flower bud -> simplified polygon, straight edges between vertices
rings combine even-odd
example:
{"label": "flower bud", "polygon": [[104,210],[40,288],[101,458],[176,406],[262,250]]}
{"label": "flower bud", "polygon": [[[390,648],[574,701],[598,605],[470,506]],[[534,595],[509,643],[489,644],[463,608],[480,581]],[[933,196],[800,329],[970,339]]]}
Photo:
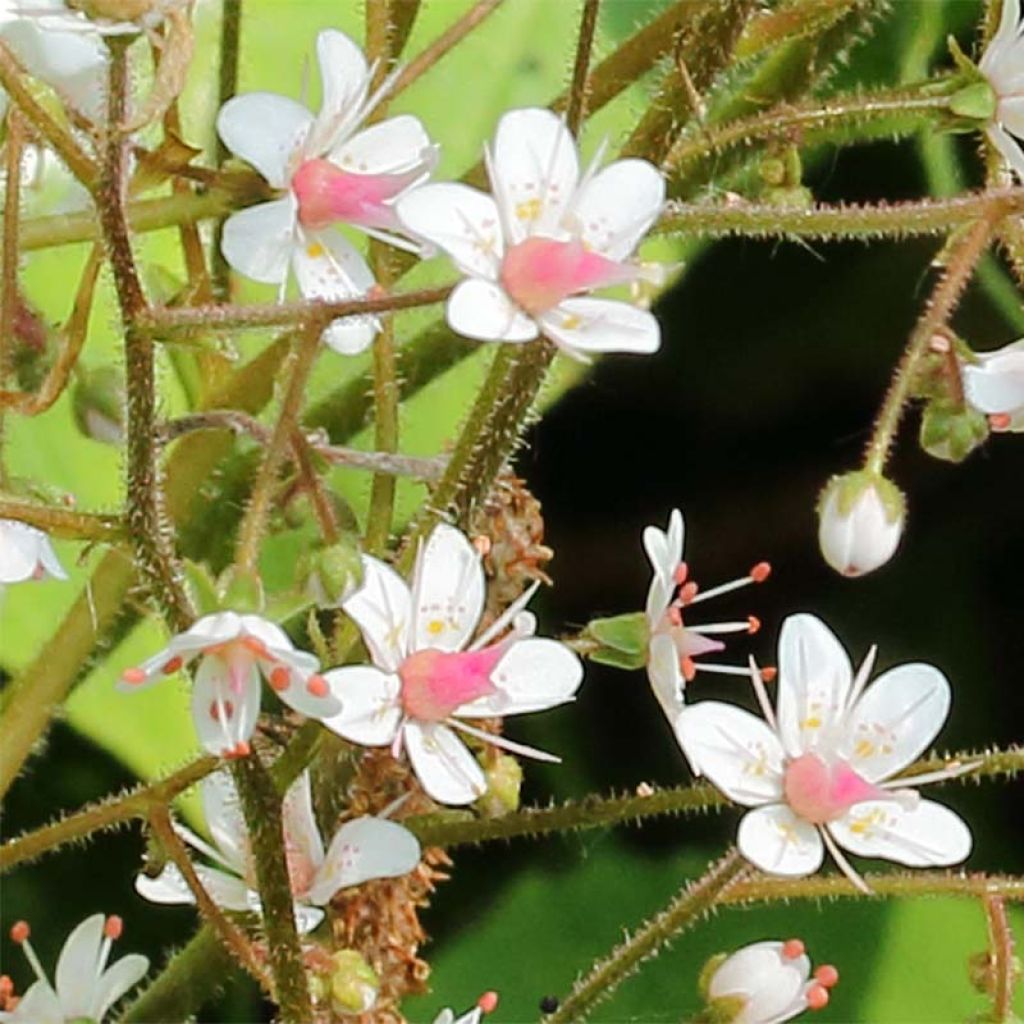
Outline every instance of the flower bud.
{"label": "flower bud", "polygon": [[263,611],[265,604],[265,595],[262,581],[257,571],[232,565],[223,572],[217,582],[222,607],[241,613],[259,614]]}
{"label": "flower bud", "polygon": [[125,395],[123,377],[118,368],[112,365],[103,365],[90,370],[83,370],[75,382],[72,391],[72,407],[75,420],[82,433],[95,440],[106,444],[119,445],[124,438],[124,405]]}
{"label": "flower bud", "polygon": [[936,458],[955,463],[963,461],[977,446],[985,441],[989,433],[988,420],[983,414],[969,406],[959,406],[936,400],[929,403],[922,414],[920,433],[920,444],[926,452]]}
{"label": "flower bud", "polygon": [[887,562],[896,550],[903,530],[906,509],[904,495],[895,485],[880,475],[867,470],[861,470],[834,477],[823,490],[819,503],[819,543],[822,554],[828,564],[845,576],[854,577],[870,572]]}
{"label": "flower bud", "polygon": [[368,1012],[375,1005],[380,985],[378,976],[358,951],[346,949],[334,953],[332,957],[333,971],[330,977],[330,991],[334,1010],[341,1014],[358,1014]]}
{"label": "flower bud", "polygon": [[522,767],[514,757],[503,753],[498,753],[494,756],[486,755],[491,764],[483,763],[488,789],[476,804],[484,816],[492,818],[501,817],[518,809],[520,802],[520,792],[523,776]]}
{"label": "flower bud", "polygon": [[335,607],[347,598],[362,584],[363,568],[359,550],[355,543],[342,541],[311,554],[306,585],[306,591],[312,600],[321,607]]}

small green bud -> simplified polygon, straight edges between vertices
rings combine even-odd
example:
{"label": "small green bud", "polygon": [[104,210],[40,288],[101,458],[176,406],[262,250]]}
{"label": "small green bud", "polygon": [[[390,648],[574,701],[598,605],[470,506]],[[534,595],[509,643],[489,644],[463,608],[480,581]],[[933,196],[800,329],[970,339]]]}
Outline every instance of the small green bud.
{"label": "small green bud", "polygon": [[586,628],[585,634],[599,645],[597,649],[588,653],[588,657],[596,662],[626,669],[642,668],[646,663],[649,631],[645,614],[640,612],[605,618],[593,619]]}
{"label": "small green bud", "polygon": [[490,818],[497,818],[518,810],[520,803],[520,793],[523,777],[523,770],[518,761],[510,755],[502,753],[493,754],[485,753],[481,759],[487,783],[487,791],[477,802],[477,806],[483,815]]}
{"label": "small green bud", "polygon": [[966,85],[951,96],[949,100],[949,106],[951,111],[961,117],[984,122],[988,122],[995,116],[997,105],[997,99],[996,94],[987,80],[979,80]]}
{"label": "small green bud", "polygon": [[118,445],[122,443],[124,435],[124,408],[125,394],[123,378],[119,369],[112,365],[104,365],[88,370],[82,370],[72,387],[72,409],[76,423],[83,434],[103,443]]}
{"label": "small green bud", "polygon": [[363,957],[357,951],[345,949],[334,953],[332,957],[333,969],[330,978],[330,988],[333,1007],[336,1012],[343,1014],[353,1014],[364,1013],[372,1009],[376,1001],[380,985],[379,978]]}
{"label": "small green bud", "polygon": [[784,209],[807,209],[814,204],[813,193],[803,185],[795,185],[768,189],[763,196],[764,201],[769,204]]}
{"label": "small green bud", "polygon": [[887,562],[895,551],[902,534],[906,512],[905,498],[899,488],[884,477],[869,470],[860,470],[833,477],[822,492],[819,502],[819,545],[826,562],[843,575],[853,577],[870,572]]}
{"label": "small green bud", "polygon": [[926,407],[922,416],[919,436],[921,447],[933,457],[956,463],[962,462],[972,451],[986,440],[989,434],[989,422],[985,415],[972,407],[933,400]]}
{"label": "small green bud", "polygon": [[354,538],[344,540],[315,552],[311,556],[306,588],[309,595],[315,603],[323,607],[335,607],[347,598],[362,584],[363,568],[360,552]]}
{"label": "small green bud", "polygon": [[259,614],[263,611],[265,604],[264,588],[258,572],[233,565],[224,571],[219,578],[217,587],[221,600],[221,606],[238,612]]}
{"label": "small green bud", "polygon": [[762,160],[759,167],[759,175],[768,186],[781,186],[786,182],[787,172],[785,161],[777,157],[770,157]]}

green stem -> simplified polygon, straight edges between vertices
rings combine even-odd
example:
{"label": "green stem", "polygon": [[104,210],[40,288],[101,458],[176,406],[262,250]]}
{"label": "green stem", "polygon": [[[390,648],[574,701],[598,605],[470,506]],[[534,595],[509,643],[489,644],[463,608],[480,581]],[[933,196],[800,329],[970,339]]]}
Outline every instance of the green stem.
{"label": "green stem", "polygon": [[281,814],[281,799],[270,775],[255,752],[233,764],[233,773],[248,831],[267,942],[270,965],[274,980],[275,998],[284,1024],[308,1024],[312,1019],[310,999],[294,917],[294,902],[287,864]]}
{"label": "green stem", "polygon": [[566,124],[570,132],[575,136],[579,134],[579,129],[585,118],[588,98],[587,91],[591,58],[600,4],[600,0],[583,0],[574,64],[566,112]]}
{"label": "green stem", "polygon": [[904,203],[861,205],[856,204],[818,205],[803,209],[790,209],[766,204],[748,203],[727,206],[711,203],[670,203],[656,229],[657,233],[693,235],[709,238],[737,236],[762,238],[785,237],[821,240],[900,238],[927,235],[945,235],[997,209],[1007,217],[1014,211],[1024,211],[1024,188],[1008,188],[963,195],[948,199],[929,199]]}
{"label": "green stem", "polygon": [[167,806],[179,795],[216,769],[220,763],[215,757],[202,757],[162,780],[120,796],[109,798],[29,833],[8,841],[0,847],[0,874],[22,863],[33,860],[70,842],[116,826],[133,819],[147,817],[154,809]]}
{"label": "green stem", "polygon": [[[984,891],[983,902],[988,923],[989,937],[992,1009],[989,1019],[994,1024],[1010,1024],[1017,1019],[1013,1013],[1013,994],[1020,968],[1015,956],[1015,943],[1005,906],[1006,894],[990,887]],[[1024,892],[1017,896],[1024,900]]]}
{"label": "green stem", "polygon": [[[241,28],[242,0],[222,0],[218,84],[218,110],[237,93]],[[225,299],[229,297],[230,281],[230,268],[223,254],[221,246],[225,219],[223,211],[218,217],[214,230],[211,255],[212,285],[215,294]],[[230,152],[218,133],[216,133],[214,160],[218,170],[230,156]]]}
{"label": "green stem", "polygon": [[923,313],[912,331],[906,349],[897,367],[877,418],[864,457],[864,468],[879,475],[883,471],[913,385],[918,361],[926,354],[937,331],[945,325],[954,311],[976,265],[991,237],[998,215],[990,210],[988,214],[974,224],[947,253],[944,272],[935,287]]}
{"label": "green stem", "polygon": [[645,924],[634,934],[628,937],[605,959],[596,963],[585,977],[580,980],[555,1012],[544,1017],[544,1024],[565,1024],[584,1020],[598,1003],[608,998],[623,981],[637,970],[644,961],[655,955],[663,945],[694,925],[709,913],[721,896],[746,868],[746,863],[737,850],[732,849],[721,859],[711,865],[705,875],[693,883],[686,883],[664,910]]}
{"label": "green stem", "polygon": [[[19,235],[23,146],[25,139],[24,124],[16,109],[7,117],[7,137],[5,143],[5,192],[2,211],[3,237],[0,243],[0,396],[5,392],[8,375],[13,368],[12,358],[14,351],[14,327],[18,302]],[[6,404],[0,400],[0,487],[5,481],[3,446]]]}

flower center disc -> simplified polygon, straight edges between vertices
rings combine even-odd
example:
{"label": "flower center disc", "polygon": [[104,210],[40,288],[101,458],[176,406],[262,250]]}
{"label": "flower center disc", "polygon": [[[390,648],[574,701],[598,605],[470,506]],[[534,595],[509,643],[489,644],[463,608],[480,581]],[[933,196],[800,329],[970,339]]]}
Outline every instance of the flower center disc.
{"label": "flower center disc", "polygon": [[299,206],[298,219],[305,228],[316,230],[340,221],[363,226],[391,226],[394,220],[393,212],[383,204],[407,186],[409,176],[400,174],[362,174],[346,172],[326,159],[311,159],[301,164],[292,177],[291,186]]}
{"label": "flower center disc", "polygon": [[497,688],[490,682],[490,675],[504,651],[500,644],[477,651],[448,653],[433,649],[426,649],[414,653],[405,660],[398,671],[402,682],[401,699],[404,710],[409,717],[423,721],[441,721],[449,717],[459,706],[495,692]]}
{"label": "flower center disc", "polygon": [[807,753],[791,761],[785,769],[783,784],[786,801],[795,814],[810,823],[819,825],[837,819],[853,805],[866,800],[881,798],[884,793],[859,775],[843,761],[830,765],[815,754]]}

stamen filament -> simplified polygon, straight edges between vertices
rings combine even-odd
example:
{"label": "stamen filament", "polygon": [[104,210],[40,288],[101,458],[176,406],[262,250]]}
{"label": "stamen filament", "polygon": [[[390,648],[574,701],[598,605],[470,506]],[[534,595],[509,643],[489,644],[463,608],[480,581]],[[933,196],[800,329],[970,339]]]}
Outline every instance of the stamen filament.
{"label": "stamen filament", "polygon": [[848,712],[854,707],[864,689],[873,669],[878,649],[877,644],[873,644],[859,667],[850,692],[846,707]]}
{"label": "stamen filament", "polygon": [[964,764],[953,762],[942,769],[914,776],[895,778],[877,784],[881,789],[907,788],[911,788],[936,782],[945,781],[961,776],[977,769],[983,762],[979,760]]}
{"label": "stamen filament", "polygon": [[706,635],[724,634],[751,631],[751,625],[749,621],[729,621],[702,625],[688,624],[686,628],[692,631]]}
{"label": "stamen filament", "polygon": [[28,938],[26,938],[20,944],[25,956],[38,980],[48,986],[49,982],[45,972]]}
{"label": "stamen filament", "polygon": [[552,763],[561,763],[562,758],[526,745],[517,743],[502,736],[496,735],[470,726],[462,720],[451,718],[445,721],[449,726],[497,747],[541,761]]}
{"label": "stamen filament", "polygon": [[844,855],[826,827],[819,828],[819,830],[826,847],[839,869],[857,889],[866,895],[872,895],[872,891],[865,881],[856,871]]}
{"label": "stamen filament", "polygon": [[754,691],[763,715],[772,730],[778,733],[777,721],[766,690],[763,679],[755,660],[751,654],[748,659],[749,672]]}
{"label": "stamen filament", "polygon": [[514,619],[519,612],[527,605],[541,585],[541,581],[537,580],[498,617],[485,632],[478,637],[469,647],[469,651],[478,650],[487,645],[492,639],[500,634]]}
{"label": "stamen filament", "polygon": [[699,661],[694,663],[697,670],[711,672],[720,674],[747,677],[751,676],[748,668],[737,666]]}
{"label": "stamen filament", "polygon": [[750,575],[725,583],[705,591],[699,591],[686,603],[690,605],[739,589],[756,582]]}

